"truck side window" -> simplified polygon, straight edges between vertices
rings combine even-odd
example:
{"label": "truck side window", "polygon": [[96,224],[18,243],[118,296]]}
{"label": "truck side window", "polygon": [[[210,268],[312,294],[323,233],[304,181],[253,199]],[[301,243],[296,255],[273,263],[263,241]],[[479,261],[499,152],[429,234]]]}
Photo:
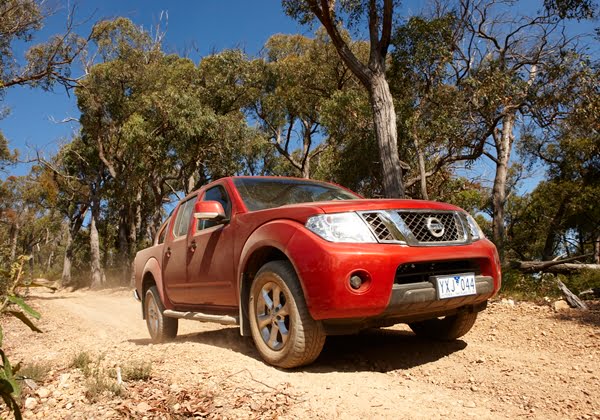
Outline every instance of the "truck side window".
{"label": "truck side window", "polygon": [[159,233],[158,238],[157,244],[163,244],[166,238],[167,228],[170,220],[170,216],[163,224],[163,225]]}
{"label": "truck side window", "polygon": [[[206,191],[201,201],[216,201],[221,203],[228,219],[231,215],[231,202],[223,186],[216,186]],[[206,229],[218,225],[219,223],[212,221],[206,220],[202,220],[198,222],[197,230]]]}
{"label": "truck side window", "polygon": [[196,196],[181,204],[178,212],[176,218],[173,231],[174,236],[177,237],[186,236],[188,231],[189,226],[195,202],[196,202]]}

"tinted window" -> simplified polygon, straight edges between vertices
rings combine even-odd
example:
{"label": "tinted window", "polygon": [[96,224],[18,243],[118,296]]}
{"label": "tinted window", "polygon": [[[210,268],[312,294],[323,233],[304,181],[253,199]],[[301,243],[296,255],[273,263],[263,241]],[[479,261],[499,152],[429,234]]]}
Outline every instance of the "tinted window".
{"label": "tinted window", "polygon": [[[201,201],[216,201],[222,204],[225,213],[227,218],[230,218],[231,214],[231,203],[229,198],[225,190],[222,186],[216,186],[206,191]],[[218,222],[206,220],[201,220],[198,222],[197,229],[199,230],[208,228],[219,224]]]}
{"label": "tinted window", "polygon": [[192,213],[196,199],[196,197],[193,197],[181,205],[178,211],[173,232],[174,236],[178,237],[187,235],[187,233]]}
{"label": "tinted window", "polygon": [[343,200],[359,199],[360,197],[344,189],[334,185],[322,182],[296,179],[280,178],[235,178],[234,183],[244,202],[249,211],[259,210],[277,207],[289,204],[313,202],[320,201]]}
{"label": "tinted window", "polygon": [[167,227],[169,223],[170,219],[169,217],[164,223],[159,234],[157,243],[159,244],[164,243],[165,239],[166,239]]}

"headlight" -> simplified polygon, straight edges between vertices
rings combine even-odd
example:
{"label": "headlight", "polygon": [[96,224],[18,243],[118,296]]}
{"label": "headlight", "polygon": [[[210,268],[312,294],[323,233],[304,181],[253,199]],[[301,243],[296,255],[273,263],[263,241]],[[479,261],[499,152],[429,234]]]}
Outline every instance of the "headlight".
{"label": "headlight", "polygon": [[466,213],[466,218],[469,225],[472,240],[478,240],[484,238],[485,236],[483,232],[475,220],[470,214]]}
{"label": "headlight", "polygon": [[328,241],[332,242],[353,243],[377,243],[376,239],[373,235],[368,227],[358,214],[351,212],[346,213],[328,214],[317,215],[310,217],[305,224],[306,228]]}

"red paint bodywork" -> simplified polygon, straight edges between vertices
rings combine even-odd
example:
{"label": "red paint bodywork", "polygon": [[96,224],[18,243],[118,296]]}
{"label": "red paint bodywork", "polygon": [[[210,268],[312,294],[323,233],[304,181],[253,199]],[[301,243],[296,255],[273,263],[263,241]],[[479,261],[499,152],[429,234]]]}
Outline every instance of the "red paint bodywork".
{"label": "red paint bodywork", "polygon": [[[168,231],[164,242],[138,252],[135,260],[136,290],[143,297],[149,277],[156,283],[166,309],[201,311],[209,313],[238,313],[240,304],[241,282],[253,256],[265,249],[275,249],[286,256],[296,269],[310,313],[315,320],[370,317],[381,314],[389,303],[397,266],[402,263],[470,259],[477,259],[481,267],[481,274],[493,278],[495,294],[499,289],[501,281],[499,261],[495,246],[485,238],[465,245],[426,247],[376,243],[370,244],[352,244],[328,242],[304,227],[308,217],[318,214],[368,210],[406,209],[461,210],[456,207],[445,203],[417,200],[351,200],[297,204],[251,212],[247,210],[231,178],[223,178],[189,195],[182,202],[195,197],[202,197],[206,190],[216,185],[224,186],[231,200],[231,217],[227,223],[198,231],[193,219],[186,237],[176,238],[173,234],[173,225],[182,203],[175,210],[166,227]],[[353,290],[348,283],[350,274],[361,272],[367,280],[359,290]]]}

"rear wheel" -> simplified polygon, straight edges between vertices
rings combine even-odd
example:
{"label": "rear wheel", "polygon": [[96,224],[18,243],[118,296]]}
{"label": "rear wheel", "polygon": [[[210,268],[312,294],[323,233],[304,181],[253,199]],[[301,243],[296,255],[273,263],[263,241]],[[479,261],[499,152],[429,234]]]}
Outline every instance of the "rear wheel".
{"label": "rear wheel", "polygon": [[156,286],[152,286],[146,291],[144,302],[144,312],[148,329],[153,343],[160,343],[172,340],[176,337],[178,328],[178,319],[165,317],[163,314],[164,308],[160,299]]}
{"label": "rear wheel", "polygon": [[295,271],[288,261],[273,261],[264,265],[257,274],[250,289],[249,306],[249,319],[252,336],[256,346],[263,359],[268,363],[283,368],[293,368],[312,363],[319,356],[325,341],[325,335],[320,323],[312,319],[307,308],[302,289],[300,285]]}
{"label": "rear wheel", "polygon": [[470,313],[466,312],[462,312],[457,314],[440,318],[436,318],[417,322],[409,323],[410,327],[416,335],[443,341],[451,341],[463,336],[470,331],[476,320],[478,313],[474,312]]}

